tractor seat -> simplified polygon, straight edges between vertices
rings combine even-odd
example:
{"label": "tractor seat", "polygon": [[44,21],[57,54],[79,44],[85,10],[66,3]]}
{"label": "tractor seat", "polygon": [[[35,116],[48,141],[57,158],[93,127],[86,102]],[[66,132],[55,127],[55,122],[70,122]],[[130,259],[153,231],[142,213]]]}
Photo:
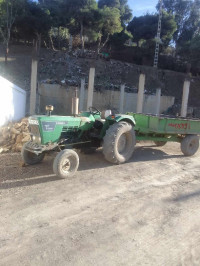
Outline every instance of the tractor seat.
{"label": "tractor seat", "polygon": [[110,110],[105,110],[101,112],[101,119],[105,119],[112,114],[112,111]]}
{"label": "tractor seat", "polygon": [[101,122],[104,123],[105,123],[106,118],[113,113],[112,112],[111,110],[105,110],[101,112],[101,118],[97,118],[96,120]]}

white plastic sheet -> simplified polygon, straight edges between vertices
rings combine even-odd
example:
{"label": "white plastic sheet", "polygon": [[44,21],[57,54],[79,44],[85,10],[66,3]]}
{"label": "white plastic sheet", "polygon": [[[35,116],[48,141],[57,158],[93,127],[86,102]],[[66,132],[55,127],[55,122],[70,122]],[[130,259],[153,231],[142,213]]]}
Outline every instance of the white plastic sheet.
{"label": "white plastic sheet", "polygon": [[14,84],[10,82],[4,78],[0,76],[0,127],[9,121],[17,121],[24,117],[25,116],[26,102],[26,93],[25,91]]}

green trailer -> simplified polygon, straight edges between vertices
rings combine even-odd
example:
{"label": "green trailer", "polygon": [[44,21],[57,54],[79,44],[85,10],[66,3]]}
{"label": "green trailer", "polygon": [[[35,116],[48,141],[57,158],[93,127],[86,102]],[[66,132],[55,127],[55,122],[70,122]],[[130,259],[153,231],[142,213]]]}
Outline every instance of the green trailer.
{"label": "green trailer", "polygon": [[169,141],[173,142],[177,142],[181,143],[181,149],[184,155],[189,156],[194,155],[197,151],[199,147],[199,139],[198,135],[200,134],[200,119],[190,119],[186,118],[176,117],[149,115],[133,113],[127,113],[127,115],[132,116],[135,121],[135,125],[134,129],[136,133],[136,140],[139,141],[145,140],[153,141],[158,146],[163,146]]}

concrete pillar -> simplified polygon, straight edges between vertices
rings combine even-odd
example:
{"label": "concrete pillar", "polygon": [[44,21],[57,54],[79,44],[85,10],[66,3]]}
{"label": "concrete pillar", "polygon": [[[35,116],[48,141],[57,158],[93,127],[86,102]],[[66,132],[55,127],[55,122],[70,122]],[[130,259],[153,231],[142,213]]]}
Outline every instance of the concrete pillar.
{"label": "concrete pillar", "polygon": [[158,115],[160,114],[160,110],[161,96],[161,89],[157,89],[156,92],[156,103],[155,110],[155,114]]}
{"label": "concrete pillar", "polygon": [[81,84],[80,93],[79,100],[80,98],[79,103],[79,109],[80,111],[84,111],[84,105],[85,91],[85,79],[81,79]]}
{"label": "concrete pillar", "polygon": [[30,100],[30,107],[29,111],[30,115],[34,115],[36,112],[37,93],[37,79],[38,61],[39,51],[41,39],[41,36],[37,37],[39,38],[33,40],[32,60],[31,73],[31,83]]}
{"label": "concrete pillar", "polygon": [[93,68],[90,68],[89,78],[88,91],[87,105],[87,109],[88,111],[89,107],[91,107],[93,103],[93,98],[94,84],[95,72],[95,68],[91,67]]}
{"label": "concrete pillar", "polygon": [[34,40],[33,45],[32,59],[31,74],[31,79],[30,102],[30,108],[29,113],[30,111],[30,115],[34,115],[36,112],[36,101],[37,79],[38,61],[38,44],[36,40]]}
{"label": "concrete pillar", "polygon": [[36,110],[36,97],[37,81],[37,70],[38,64],[37,60],[32,60],[31,77],[31,83],[30,100],[30,115],[34,115]]}
{"label": "concrete pillar", "polygon": [[187,115],[188,101],[189,97],[190,85],[190,81],[186,80],[185,79],[183,90],[182,102],[181,113],[181,117],[186,117]]}
{"label": "concrete pillar", "polygon": [[123,114],[124,108],[124,98],[125,88],[125,84],[122,84],[120,90],[120,102],[119,113],[122,114]]}
{"label": "concrete pillar", "polygon": [[145,75],[144,74],[140,74],[139,81],[138,97],[137,102],[137,113],[141,113],[143,112],[143,108],[144,94],[145,79]]}

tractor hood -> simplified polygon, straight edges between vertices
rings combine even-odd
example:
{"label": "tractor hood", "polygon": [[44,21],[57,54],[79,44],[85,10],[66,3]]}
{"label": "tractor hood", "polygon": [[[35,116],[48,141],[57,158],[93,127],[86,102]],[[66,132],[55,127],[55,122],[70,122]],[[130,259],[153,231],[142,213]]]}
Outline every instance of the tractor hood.
{"label": "tractor hood", "polygon": [[81,122],[81,118],[80,117],[66,116],[32,116],[30,117],[29,118],[29,125],[40,125],[44,131],[54,131],[55,127],[58,125],[63,126],[67,126],[69,123],[74,126],[80,126]]}
{"label": "tractor hood", "polygon": [[50,142],[58,142],[60,138],[62,132],[65,132],[70,131],[75,132],[79,130],[84,126],[85,130],[86,130],[91,128],[95,120],[93,116],[89,114],[88,117],[84,116],[53,116],[45,116],[47,115],[39,116],[33,116],[29,117],[29,123],[30,133],[35,136],[35,135],[40,136],[41,142],[42,144],[46,144]]}
{"label": "tractor hood", "polygon": [[29,125],[38,125],[42,126],[43,130],[46,131],[53,131],[56,126],[56,125],[63,126],[76,126],[80,127],[82,125],[86,123],[91,123],[89,122],[95,121],[95,119],[92,115],[84,116],[59,116],[55,115],[50,116],[44,115],[40,115],[36,116],[37,115],[29,117]]}

